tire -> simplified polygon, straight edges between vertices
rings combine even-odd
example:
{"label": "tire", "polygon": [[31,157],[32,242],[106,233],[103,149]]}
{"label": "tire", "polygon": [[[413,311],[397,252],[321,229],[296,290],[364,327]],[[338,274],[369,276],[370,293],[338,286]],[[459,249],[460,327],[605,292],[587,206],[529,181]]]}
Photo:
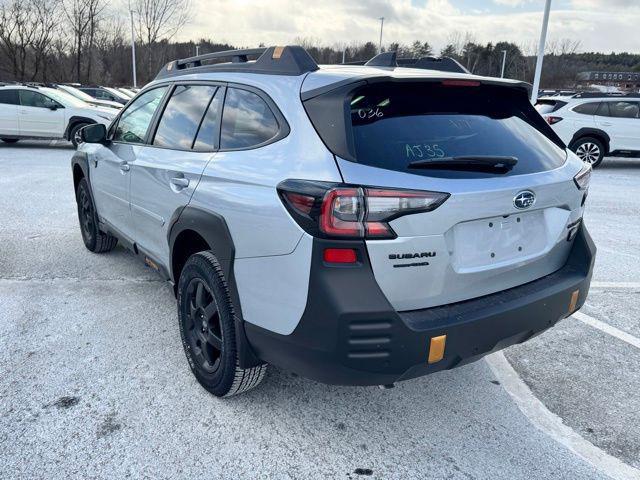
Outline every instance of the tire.
{"label": "tire", "polygon": [[72,127],[69,137],[74,147],[75,148],[79,147],[77,146],[82,143],[80,136],[80,130],[84,127],[90,124],[86,123],[78,123]]}
{"label": "tire", "polygon": [[227,397],[242,393],[258,385],[264,377],[267,368],[266,364],[246,369],[240,368],[239,364],[235,334],[235,314],[228,287],[221,266],[211,251],[204,251],[192,255],[185,264],[180,276],[177,292],[177,301],[180,333],[186,357],[192,372],[200,384],[213,395],[220,397]]}
{"label": "tire", "polygon": [[111,235],[101,231],[98,227],[97,217],[93,201],[88,184],[85,178],[81,178],[76,191],[76,198],[78,210],[78,215],[83,241],[87,249],[95,253],[101,253],[110,251],[117,245],[117,238]]}
{"label": "tire", "polygon": [[0,138],[1,141],[2,139],[2,142],[10,144],[13,144],[19,141],[19,139],[13,138]]}
{"label": "tire", "polygon": [[599,167],[605,155],[605,147],[602,141],[593,137],[582,137],[574,142],[571,146],[571,150],[586,163],[590,163],[593,168]]}

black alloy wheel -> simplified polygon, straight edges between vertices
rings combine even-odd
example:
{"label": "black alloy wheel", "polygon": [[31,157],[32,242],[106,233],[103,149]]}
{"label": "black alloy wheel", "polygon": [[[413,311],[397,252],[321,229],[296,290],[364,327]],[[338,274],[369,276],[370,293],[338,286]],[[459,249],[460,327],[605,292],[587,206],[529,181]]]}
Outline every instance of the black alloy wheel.
{"label": "black alloy wheel", "polygon": [[223,334],[218,307],[212,292],[203,279],[194,277],[187,286],[186,295],[189,309],[184,333],[193,353],[193,359],[204,372],[212,374],[220,367],[222,353],[224,348]]}
{"label": "black alloy wheel", "polygon": [[95,219],[95,214],[93,204],[85,182],[81,182],[78,188],[77,200],[78,204],[78,213],[83,241],[88,248],[95,243],[96,230]]}

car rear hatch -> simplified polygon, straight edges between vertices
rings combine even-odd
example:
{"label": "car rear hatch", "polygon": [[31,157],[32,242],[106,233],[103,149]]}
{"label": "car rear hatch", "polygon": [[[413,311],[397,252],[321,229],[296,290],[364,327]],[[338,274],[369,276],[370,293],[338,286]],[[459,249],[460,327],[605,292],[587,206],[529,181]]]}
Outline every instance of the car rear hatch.
{"label": "car rear hatch", "polygon": [[581,166],[569,161],[560,140],[530,104],[525,87],[476,80],[446,79],[404,82],[395,78],[363,81],[355,85],[345,85],[305,100],[305,107],[320,136],[334,153],[345,184],[414,191],[442,192],[449,197],[431,211],[410,211],[388,221],[395,238],[367,238],[366,245],[376,280],[392,305],[400,312],[448,304],[482,296],[527,283],[556,271],[564,265],[571,247],[571,235],[580,219],[584,194],[572,180]]}

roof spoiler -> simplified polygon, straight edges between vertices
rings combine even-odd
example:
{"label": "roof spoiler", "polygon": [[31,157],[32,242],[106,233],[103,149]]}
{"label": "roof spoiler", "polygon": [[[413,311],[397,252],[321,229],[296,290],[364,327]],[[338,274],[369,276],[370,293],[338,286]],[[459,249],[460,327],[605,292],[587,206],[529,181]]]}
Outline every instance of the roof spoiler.
{"label": "roof spoiler", "polygon": [[[156,75],[157,79],[188,73],[219,72],[240,72],[297,76],[305,73],[314,71],[319,68],[317,64],[304,48],[297,46],[281,46],[276,47],[222,51],[171,61]],[[228,60],[223,63],[203,63],[217,60]],[[257,58],[250,61],[250,57]]]}

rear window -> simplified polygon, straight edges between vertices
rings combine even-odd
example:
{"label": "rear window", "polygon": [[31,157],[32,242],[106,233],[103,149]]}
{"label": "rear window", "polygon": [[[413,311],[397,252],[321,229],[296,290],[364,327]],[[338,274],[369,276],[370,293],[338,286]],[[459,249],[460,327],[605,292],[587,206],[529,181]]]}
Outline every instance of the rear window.
{"label": "rear window", "polygon": [[[435,84],[372,84],[356,90],[351,98],[351,123],[356,162],[371,166],[433,177],[460,178],[476,178],[534,173],[557,168],[565,162],[566,152],[543,132],[546,127],[531,106],[524,94],[514,89],[484,85],[475,87],[452,87]],[[408,168],[409,163],[420,160],[436,160],[462,156],[515,156],[519,162],[507,173],[498,173]]]}
{"label": "rear window", "polygon": [[254,93],[245,90],[234,88],[228,88],[224,105],[220,139],[222,149],[236,149],[251,148],[265,143],[277,135],[279,127],[276,118],[264,100]]}
{"label": "rear window", "polygon": [[574,112],[587,115],[595,115],[599,107],[600,103],[601,102],[588,102],[590,103],[586,103],[576,106],[573,110]]}

